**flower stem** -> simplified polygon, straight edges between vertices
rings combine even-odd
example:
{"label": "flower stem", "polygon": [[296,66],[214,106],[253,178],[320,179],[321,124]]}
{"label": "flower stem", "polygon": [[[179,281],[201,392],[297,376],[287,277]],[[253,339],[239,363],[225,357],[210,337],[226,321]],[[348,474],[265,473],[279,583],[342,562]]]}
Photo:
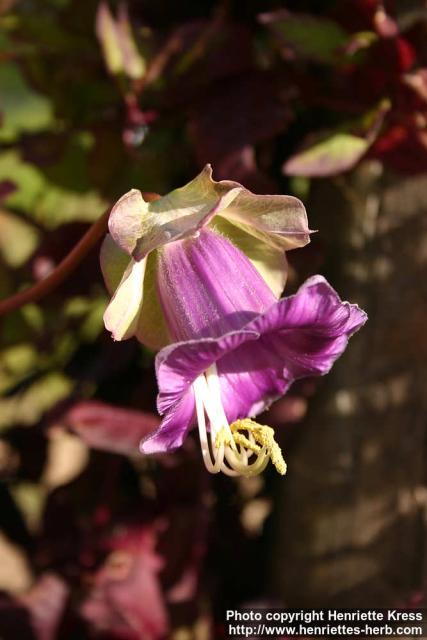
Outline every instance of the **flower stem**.
{"label": "flower stem", "polygon": [[[96,245],[103,235],[108,232],[108,220],[112,207],[108,207],[101,217],[96,220],[73,248],[63,259],[47,277],[26,289],[5,299],[0,302],[0,316],[4,315],[19,308],[28,303],[37,301],[50,293],[59,286],[62,282],[68,278],[86,256]],[[144,199],[149,202],[156,200],[161,197],[158,194],[149,192],[143,192]]]}

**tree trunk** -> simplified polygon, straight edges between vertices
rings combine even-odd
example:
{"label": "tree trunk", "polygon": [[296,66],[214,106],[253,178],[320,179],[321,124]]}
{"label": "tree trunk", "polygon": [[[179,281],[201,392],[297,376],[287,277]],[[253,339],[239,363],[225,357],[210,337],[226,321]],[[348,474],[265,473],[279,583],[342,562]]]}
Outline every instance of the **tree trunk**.
{"label": "tree trunk", "polygon": [[425,579],[424,555],[426,536],[425,440],[426,436],[427,394],[427,177],[400,178],[386,174],[378,163],[365,164],[352,174],[332,181],[319,181],[314,184],[308,208],[311,225],[320,230],[317,242],[323,243],[326,256],[325,274],[343,298],[360,304],[369,314],[368,324],[350,341],[348,350],[319,385],[315,397],[310,399],[308,416],[301,425],[293,449],[287,451],[289,474],[277,486],[277,516],[273,557],[276,589],[288,606],[342,605],[363,606],[404,604],[415,590],[420,589]]}

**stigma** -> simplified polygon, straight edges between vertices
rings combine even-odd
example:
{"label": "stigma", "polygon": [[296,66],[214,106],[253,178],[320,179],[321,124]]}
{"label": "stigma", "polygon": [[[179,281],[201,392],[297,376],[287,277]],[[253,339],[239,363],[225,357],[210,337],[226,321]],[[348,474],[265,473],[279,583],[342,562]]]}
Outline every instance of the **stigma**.
{"label": "stigma", "polygon": [[215,474],[221,472],[231,476],[252,476],[260,474],[266,467],[270,460],[278,472],[283,476],[286,472],[286,465],[280,448],[274,438],[274,431],[271,427],[259,424],[249,418],[236,420],[229,425],[221,399],[221,392],[217,369],[214,363],[194,381],[193,385],[199,433],[203,460],[208,471]]}

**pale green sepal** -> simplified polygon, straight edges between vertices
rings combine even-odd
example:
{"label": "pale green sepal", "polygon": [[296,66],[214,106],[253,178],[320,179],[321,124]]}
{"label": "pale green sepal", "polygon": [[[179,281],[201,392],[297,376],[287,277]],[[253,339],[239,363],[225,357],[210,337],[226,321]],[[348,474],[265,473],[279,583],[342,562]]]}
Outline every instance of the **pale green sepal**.
{"label": "pale green sepal", "polygon": [[137,260],[146,256],[149,252],[166,244],[196,234],[217,213],[228,207],[242,189],[240,185],[233,183],[215,183],[211,177],[213,169],[208,165],[196,178],[186,185],[150,203],[145,202],[140,191],[133,189],[119,199],[111,211],[109,222],[109,230],[115,242],[125,251]]}
{"label": "pale green sepal", "polygon": [[100,251],[100,263],[101,269],[107,290],[111,294],[113,294],[119,285],[125,271],[130,263],[130,256],[122,250],[114,241],[110,234],[107,234],[103,241]]}
{"label": "pale green sepal", "polygon": [[221,215],[233,222],[245,225],[245,229],[257,237],[261,237],[255,232],[262,232],[265,241],[286,251],[304,246],[310,242],[310,232],[305,207],[299,199],[288,195],[256,195],[243,188],[234,201]]}
{"label": "pale green sepal", "polygon": [[176,189],[163,197],[148,204],[148,214],[144,216],[143,229],[134,254],[136,259],[146,255],[154,249],[166,244],[195,234],[210,221],[212,217],[228,207],[241,191],[242,187],[236,183],[221,183],[212,181],[212,167],[208,164],[197,177],[183,187]]}
{"label": "pale green sepal", "polygon": [[151,220],[152,216],[149,211],[149,204],[145,202],[140,191],[136,189],[132,189],[120,198],[111,210],[108,223],[110,233],[116,243],[128,254],[132,255],[137,245],[138,240],[144,235],[150,232],[152,224]]}
{"label": "pale green sepal", "polygon": [[106,329],[110,331],[114,340],[120,341],[129,338],[135,334],[138,321],[141,312],[143,297],[144,278],[147,259],[139,261],[131,261],[124,273],[121,281],[104,314],[104,322]]}
{"label": "pale green sepal", "polygon": [[303,246],[309,242],[309,230],[305,209],[301,201],[294,197],[282,195],[255,195],[236,182],[212,180],[212,167],[208,164],[193,181],[150,203],[145,202],[140,191],[133,189],[122,197],[113,208],[109,220],[110,233],[117,244],[125,251],[137,260],[143,258],[151,251],[168,243],[194,235],[216,215],[221,215],[234,222],[245,225],[246,230],[257,237],[272,245],[287,250]]}
{"label": "pale green sepal", "polygon": [[147,258],[147,264],[144,281],[144,290],[142,306],[135,333],[138,340],[152,350],[156,351],[173,342],[168,331],[163,311],[161,307],[157,291],[156,282],[156,274],[158,259],[157,252],[151,252]]}
{"label": "pale green sepal", "polygon": [[[147,258],[147,261],[144,278],[142,304],[134,332],[138,340],[152,350],[159,350],[171,342],[158,297],[156,286],[156,279],[157,257],[156,252],[152,252]],[[115,291],[121,282],[123,275],[131,261],[128,255],[116,245],[110,234],[107,234],[101,246],[100,257],[101,268],[106,286],[111,296]]]}
{"label": "pale green sepal", "polygon": [[271,289],[274,294],[278,299],[281,296],[287,280],[288,267],[285,253],[283,249],[272,245],[263,237],[265,234],[260,234],[260,239],[253,234],[253,230],[237,223],[232,223],[221,216],[217,216],[212,223],[212,226],[215,230],[228,239],[249,258],[254,266]]}

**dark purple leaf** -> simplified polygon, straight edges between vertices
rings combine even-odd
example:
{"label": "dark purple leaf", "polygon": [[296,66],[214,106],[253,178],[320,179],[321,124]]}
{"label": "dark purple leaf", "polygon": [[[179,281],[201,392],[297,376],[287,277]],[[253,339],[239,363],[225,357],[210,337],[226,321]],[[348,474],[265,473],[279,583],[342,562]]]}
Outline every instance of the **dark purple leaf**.
{"label": "dark purple leaf", "polygon": [[81,608],[82,615],[99,631],[107,631],[121,638],[131,638],[149,640],[156,640],[165,636],[168,628],[167,614],[158,577],[158,573],[164,564],[155,549],[157,540],[157,527],[128,529],[110,540],[111,553],[93,577],[93,586]]}
{"label": "dark purple leaf", "polygon": [[[291,117],[286,91],[281,88],[279,80],[266,73],[258,72],[226,80],[205,93],[190,114],[190,134],[194,144],[198,162],[201,166],[207,162],[212,162],[218,174],[218,165],[231,156],[241,151],[246,147],[268,140],[288,127]],[[218,175],[218,179],[231,176]]]}
{"label": "dark purple leaf", "polygon": [[140,411],[119,408],[114,406],[95,401],[87,401],[78,404],[68,411],[65,417],[66,424],[74,431],[79,434],[82,439],[93,448],[130,455],[138,453],[140,440],[154,430],[160,422],[159,418],[153,414]]}
{"label": "dark purple leaf", "polygon": [[57,637],[56,632],[63,614],[69,590],[67,586],[63,580],[57,576],[52,574],[46,574],[41,576],[28,593],[20,597],[19,600],[30,613],[32,626],[36,634],[38,640],[55,640]]}

